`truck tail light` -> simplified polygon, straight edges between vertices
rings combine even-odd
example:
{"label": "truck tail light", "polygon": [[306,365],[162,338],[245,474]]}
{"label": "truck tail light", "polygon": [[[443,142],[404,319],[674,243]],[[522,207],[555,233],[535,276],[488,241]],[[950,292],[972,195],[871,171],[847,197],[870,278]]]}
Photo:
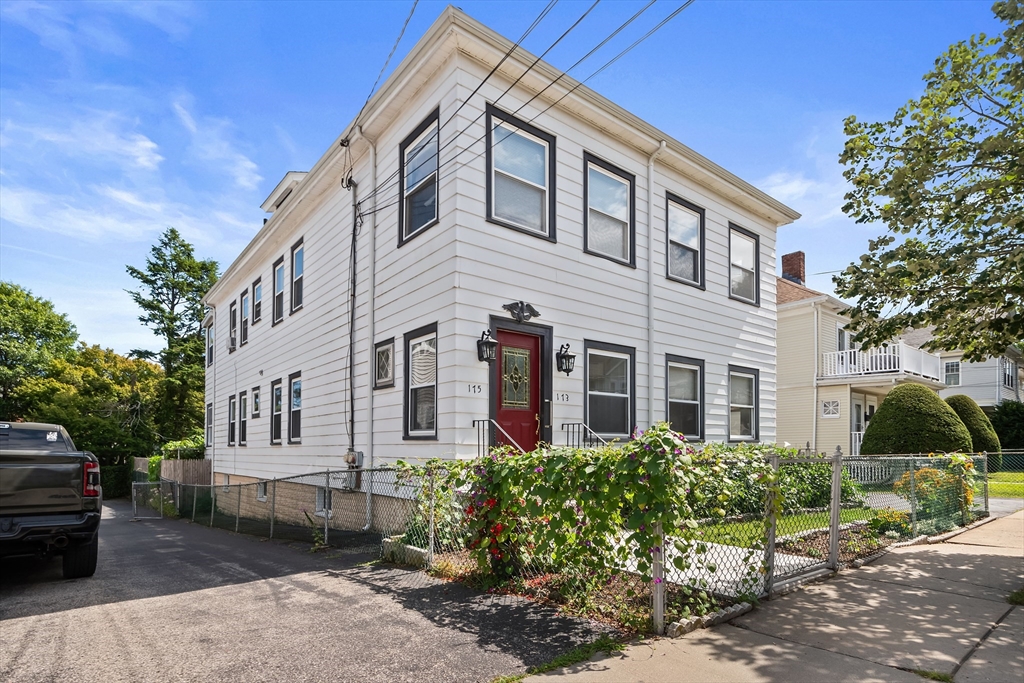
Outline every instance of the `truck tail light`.
{"label": "truck tail light", "polygon": [[83,471],[83,497],[98,497],[100,494],[100,468],[97,462],[85,461]]}

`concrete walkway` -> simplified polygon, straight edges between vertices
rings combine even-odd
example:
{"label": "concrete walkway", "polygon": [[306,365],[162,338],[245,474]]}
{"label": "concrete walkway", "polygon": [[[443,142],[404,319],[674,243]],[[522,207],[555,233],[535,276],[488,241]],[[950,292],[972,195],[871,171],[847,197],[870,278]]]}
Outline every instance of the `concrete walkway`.
{"label": "concrete walkway", "polygon": [[1009,593],[1024,586],[1024,510],[964,533],[944,544],[898,548],[866,568],[845,571],[832,578],[771,601],[732,623],[714,629],[697,631],[679,639],[660,639],[632,646],[624,652],[537,677],[570,681],[628,681],[643,682],[734,681],[748,683],[795,681],[923,681],[913,670],[952,674],[958,683],[1024,682],[1024,607],[1013,607],[1005,601]]}

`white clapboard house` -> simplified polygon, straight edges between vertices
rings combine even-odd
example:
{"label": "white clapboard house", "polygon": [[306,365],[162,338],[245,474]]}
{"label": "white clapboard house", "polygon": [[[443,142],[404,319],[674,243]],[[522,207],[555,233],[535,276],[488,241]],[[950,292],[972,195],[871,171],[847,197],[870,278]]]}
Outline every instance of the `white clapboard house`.
{"label": "white clapboard house", "polygon": [[263,206],[271,217],[208,293],[207,448],[218,483],[284,476],[345,466],[355,453],[366,468],[404,459],[472,456],[485,443],[513,442],[527,451],[542,442],[627,439],[633,429],[666,419],[694,440],[774,442],[776,435],[776,230],[799,214],[552,67],[518,48],[496,68],[514,44],[449,6],[311,171],[287,173]]}

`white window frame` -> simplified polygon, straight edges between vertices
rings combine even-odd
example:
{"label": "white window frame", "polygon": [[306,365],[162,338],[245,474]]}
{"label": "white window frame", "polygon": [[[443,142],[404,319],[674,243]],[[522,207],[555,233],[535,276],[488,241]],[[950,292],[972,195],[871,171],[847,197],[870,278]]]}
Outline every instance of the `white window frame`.
{"label": "white window frame", "polygon": [[[704,369],[702,364],[693,359],[674,358],[668,355],[666,363],[666,407],[665,411],[666,421],[671,423],[671,404],[697,405],[697,418],[698,432],[694,434],[688,434],[677,429],[673,424],[673,429],[687,437],[702,441],[704,434],[704,407],[703,403],[704,387]],[[696,384],[697,396],[696,400],[672,398],[670,394],[670,375],[672,367],[695,371],[697,378]]]}
{"label": "white window frame", "polygon": [[[555,230],[552,206],[554,191],[554,179],[551,175],[554,157],[554,135],[550,141],[525,129],[529,125],[488,105],[487,111],[486,124],[488,166],[487,173],[489,207],[487,219],[513,229],[553,241],[555,240]],[[515,135],[520,135],[543,146],[544,150],[544,185],[540,185],[509,172],[497,169],[494,157],[496,127]],[[496,173],[541,190],[543,194],[542,229],[537,229],[496,213],[497,185],[495,178]]]}
{"label": "white window frame", "polygon": [[330,487],[318,486],[316,489],[316,506],[315,515],[321,517],[326,516],[329,520],[333,515],[333,498]]}
{"label": "white window frame", "polygon": [[[380,342],[375,345],[374,356],[374,388],[378,389],[394,387],[395,371],[394,337],[390,339]],[[382,354],[387,356],[388,374],[382,375],[380,371],[381,367],[381,356]]]}
{"label": "white window frame", "polygon": [[[729,228],[729,276],[728,285],[730,298],[739,301],[756,306],[760,306],[760,238],[755,233],[730,223]],[[736,236],[753,242],[754,267],[752,271],[736,264],[733,258],[733,240]],[[753,299],[734,293],[732,285],[733,281],[732,274],[734,269],[753,274],[754,294]]]}
{"label": "white window frame", "polygon": [[249,293],[247,289],[241,296],[241,305],[240,303],[241,315],[240,337],[239,341],[241,346],[248,343],[248,336],[250,320],[249,306],[250,304]]}
{"label": "white window frame", "polygon": [[824,419],[838,419],[841,415],[841,402],[837,399],[830,399],[821,401],[821,417]]}
{"label": "white window frame", "polygon": [[1017,367],[1016,363],[1005,358],[1001,358],[1000,362],[1002,365],[1002,386],[1013,390],[1016,386]]}
{"label": "white window frame", "polygon": [[[635,265],[635,215],[634,204],[635,200],[634,177],[622,170],[585,152],[585,166],[586,190],[584,199],[585,217],[584,252],[601,257],[620,264]],[[627,216],[625,222],[626,233],[625,238],[628,245],[627,254],[623,257],[602,251],[595,247],[589,239],[590,231],[590,212],[594,211],[617,222],[622,220],[591,205],[591,199],[592,185],[589,180],[591,170],[603,175],[625,186],[627,197]]]}
{"label": "white window frame", "polygon": [[[954,361],[944,361],[943,367],[944,383],[948,386],[961,386],[961,361],[956,360]],[[952,383],[948,379],[955,374],[956,381]],[[955,370],[950,368],[955,365]]]}
{"label": "white window frame", "polygon": [[[752,369],[730,366],[728,372],[728,403],[729,411],[727,415],[727,426],[730,441],[756,442],[759,437],[759,417],[758,413],[759,391],[759,374]],[[751,378],[753,386],[753,404],[734,404],[732,400],[732,383],[734,375]],[[752,435],[733,434],[731,415],[734,406],[738,408],[751,408],[751,423]]]}
{"label": "white window frame", "polygon": [[[635,381],[634,358],[628,353],[620,351],[610,350],[597,346],[586,345],[586,371],[587,377],[585,385],[585,406],[587,417],[587,426],[603,437],[618,438],[629,438],[630,434],[631,424],[634,420],[633,414]],[[626,393],[595,391],[590,390],[591,358],[595,355],[622,359],[626,360]],[[600,425],[591,424],[592,420],[590,413],[590,395],[620,398],[625,397],[627,433],[622,433],[601,431]]]}
{"label": "white window frame", "polygon": [[[402,175],[401,180],[402,195],[401,199],[402,215],[399,244],[403,243],[436,224],[439,220],[439,158],[440,154],[439,135],[440,126],[438,112],[436,111],[421,124],[427,126],[410,141],[403,142],[401,146]],[[418,144],[431,135],[435,137],[434,143],[435,149],[433,171],[421,179],[413,188],[406,188],[406,179],[409,173],[409,154],[416,149]],[[408,204],[409,197],[425,187],[429,183],[433,183],[435,188],[434,217],[414,230],[408,230],[410,215]]]}
{"label": "white window frame", "polygon": [[[406,353],[405,417],[405,439],[437,439],[438,396],[437,359],[439,353],[438,342],[439,338],[435,324],[412,332],[407,336],[405,345]],[[434,356],[435,367],[434,372],[434,379],[433,383],[413,384],[412,364],[414,360],[413,355],[413,349],[419,343],[433,338],[435,351]],[[416,408],[413,399],[413,390],[434,386],[433,403],[434,418],[432,430],[412,430],[413,418]]]}
{"label": "white window frame", "polygon": [[259,481],[256,485],[256,500],[262,502],[267,502],[267,497],[268,481]]}
{"label": "white window frame", "polygon": [[[666,193],[666,203],[665,226],[667,247],[666,252],[666,278],[682,283],[704,289],[705,253],[705,210],[692,203],[670,193]],[[684,212],[690,212],[698,217],[698,246],[695,253],[696,280],[691,280],[672,272],[672,244],[693,252],[693,247],[683,244],[672,239],[670,228],[670,215],[673,207]]]}

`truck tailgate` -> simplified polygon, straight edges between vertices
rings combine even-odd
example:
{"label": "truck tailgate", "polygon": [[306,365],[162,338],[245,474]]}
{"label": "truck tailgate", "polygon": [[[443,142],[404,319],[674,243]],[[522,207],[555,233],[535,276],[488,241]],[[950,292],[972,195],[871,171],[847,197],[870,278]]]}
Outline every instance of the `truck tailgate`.
{"label": "truck tailgate", "polygon": [[80,512],[83,508],[82,492],[83,482],[83,464],[87,457],[81,453],[46,453],[0,450],[0,515],[14,515],[30,511],[36,513]]}

